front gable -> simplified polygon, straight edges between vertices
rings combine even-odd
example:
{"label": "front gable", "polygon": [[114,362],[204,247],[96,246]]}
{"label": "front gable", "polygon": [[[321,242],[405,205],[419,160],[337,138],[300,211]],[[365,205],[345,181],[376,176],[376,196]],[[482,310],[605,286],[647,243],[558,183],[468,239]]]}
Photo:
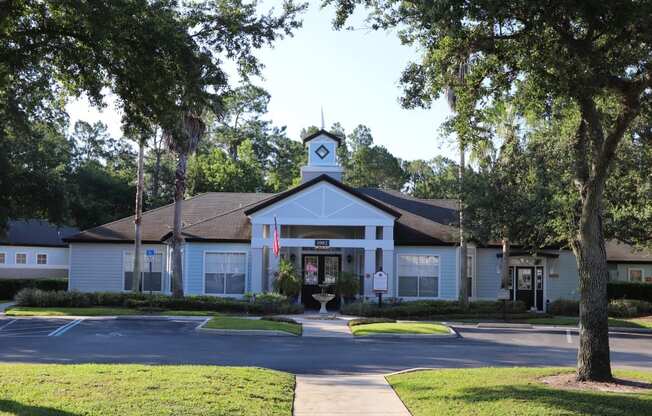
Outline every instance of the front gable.
{"label": "front gable", "polygon": [[395,220],[396,216],[325,180],[321,180],[285,198],[276,201],[260,210],[249,214],[252,224],[273,224],[275,216],[278,223],[287,224],[316,225],[393,225]]}

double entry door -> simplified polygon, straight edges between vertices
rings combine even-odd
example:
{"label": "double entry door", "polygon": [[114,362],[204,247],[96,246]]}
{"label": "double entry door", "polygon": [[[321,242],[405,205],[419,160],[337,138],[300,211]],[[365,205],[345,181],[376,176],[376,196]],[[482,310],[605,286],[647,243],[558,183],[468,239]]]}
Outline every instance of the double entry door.
{"label": "double entry door", "polygon": [[512,285],[510,291],[512,295],[512,299],[523,301],[528,309],[535,308],[539,311],[543,311],[543,290],[544,270],[542,266],[537,266],[533,267],[510,267],[510,273],[512,276]]}
{"label": "double entry door", "polygon": [[[307,309],[319,309],[320,303],[313,299],[312,295],[321,291],[319,284],[332,283],[333,285],[328,289],[330,293],[334,293],[334,283],[338,277],[341,271],[341,256],[333,254],[304,254],[302,258],[303,282],[301,299],[304,305]],[[338,308],[339,298],[328,303],[328,308]]]}

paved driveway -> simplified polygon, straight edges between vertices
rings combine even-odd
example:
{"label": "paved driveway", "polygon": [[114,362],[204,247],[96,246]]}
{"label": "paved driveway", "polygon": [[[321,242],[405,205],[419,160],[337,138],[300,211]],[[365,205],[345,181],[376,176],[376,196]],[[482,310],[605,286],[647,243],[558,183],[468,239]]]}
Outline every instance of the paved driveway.
{"label": "paved driveway", "polygon": [[[48,336],[47,330],[27,336],[2,336],[3,332],[16,323],[0,331],[0,362],[56,362],[79,363],[83,362],[176,364],[180,363],[257,366],[282,370],[300,374],[351,374],[370,373],[381,374],[417,367],[540,366],[571,366],[575,364],[577,343],[577,336],[564,330],[550,331],[458,327],[461,338],[431,339],[384,339],[228,336],[201,333],[194,330],[200,321],[179,319],[171,320],[85,319],[59,336]],[[611,338],[613,365],[652,370],[652,335],[615,334]],[[30,319],[33,326],[54,324],[54,320]],[[0,326],[9,322],[10,318],[1,318]],[[64,320],[57,320],[57,324],[65,324]]]}

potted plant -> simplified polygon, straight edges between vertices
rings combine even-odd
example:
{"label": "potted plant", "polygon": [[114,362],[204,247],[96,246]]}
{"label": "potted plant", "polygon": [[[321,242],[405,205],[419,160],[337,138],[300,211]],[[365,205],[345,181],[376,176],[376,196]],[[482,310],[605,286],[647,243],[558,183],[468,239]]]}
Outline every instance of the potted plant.
{"label": "potted plant", "polygon": [[336,282],[336,292],[340,299],[340,307],[343,306],[346,298],[352,298],[358,294],[360,285],[359,277],[355,274],[350,272],[341,272]]}

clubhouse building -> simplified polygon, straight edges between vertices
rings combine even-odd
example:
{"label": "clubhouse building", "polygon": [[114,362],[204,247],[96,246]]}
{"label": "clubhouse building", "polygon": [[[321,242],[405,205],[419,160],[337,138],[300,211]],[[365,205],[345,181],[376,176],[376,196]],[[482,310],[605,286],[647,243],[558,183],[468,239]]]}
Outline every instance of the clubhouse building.
{"label": "clubhouse building", "polygon": [[[343,170],[335,156],[340,138],[322,130],[303,139],[308,151],[308,164],[301,169],[302,183],[287,191],[275,194],[253,193],[204,193],[183,202],[183,284],[185,294],[238,297],[248,293],[270,292],[280,259],[272,253],[275,220],[280,236],[280,256],[291,261],[304,280],[302,301],[309,307],[315,307],[309,294],[318,291],[318,284],[335,278],[342,272],[351,272],[360,278],[360,297],[375,298],[372,286],[373,276],[380,269],[388,275],[387,297],[398,297],[404,300],[440,299],[456,300],[459,292],[458,213],[455,200],[429,200],[416,198],[394,191],[372,188],[353,188],[341,182]],[[69,286],[72,291],[128,291],[132,289],[133,250],[134,229],[133,216],[81,232],[65,239],[69,244]],[[571,251],[554,249],[531,253],[514,250],[509,260],[512,272],[511,298],[524,301],[532,310],[544,311],[547,303],[559,298],[572,299],[578,297],[578,274],[574,256]],[[171,248],[168,242],[171,236],[174,207],[170,205],[144,212],[142,223],[143,247],[143,291],[171,293]],[[470,245],[467,260],[472,299],[496,300],[500,291],[501,247]]]}

